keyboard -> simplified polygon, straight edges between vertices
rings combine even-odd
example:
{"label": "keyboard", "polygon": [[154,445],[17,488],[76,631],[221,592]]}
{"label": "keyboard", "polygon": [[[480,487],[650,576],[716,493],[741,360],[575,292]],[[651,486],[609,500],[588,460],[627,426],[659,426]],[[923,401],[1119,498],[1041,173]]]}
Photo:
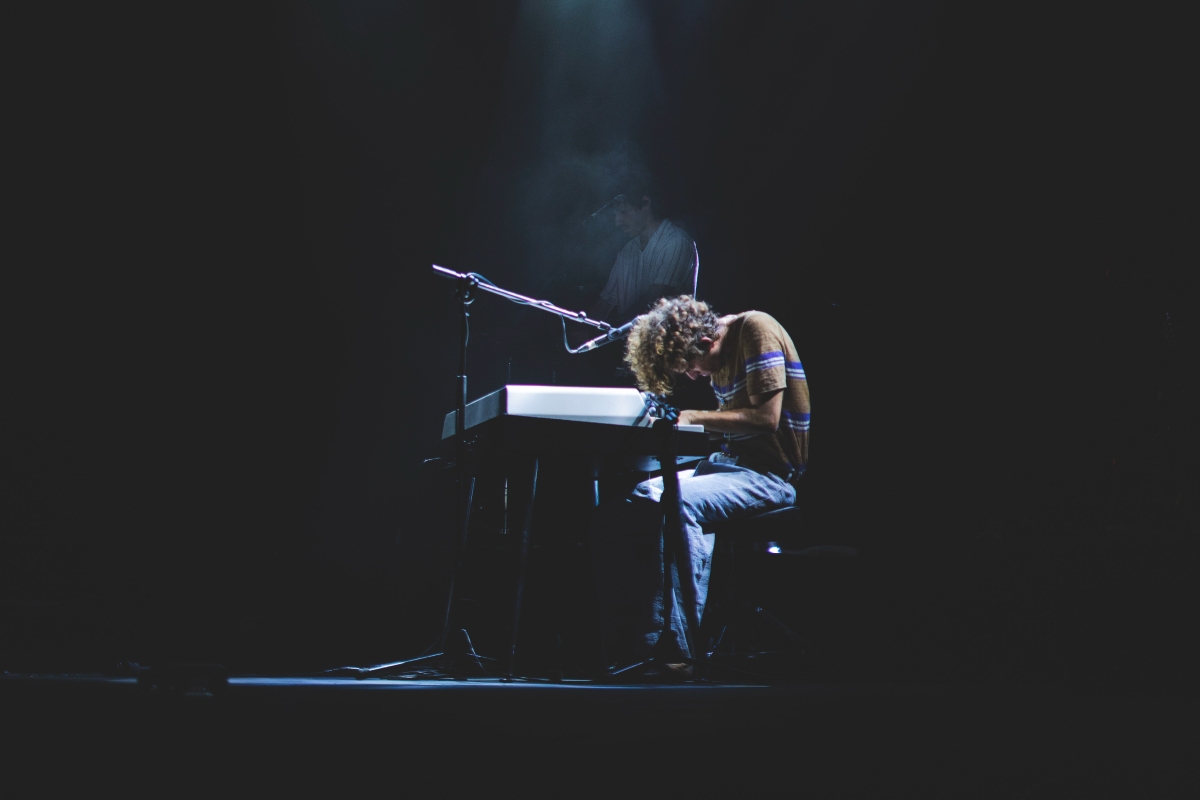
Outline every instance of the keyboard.
{"label": "keyboard", "polygon": [[[636,467],[652,471],[660,468],[655,459],[661,447],[657,433],[650,428],[654,420],[646,414],[641,392],[631,388],[508,385],[468,404],[465,417],[467,438],[472,449],[544,453],[617,454],[644,457],[636,462]],[[692,461],[706,456],[713,449],[701,425],[678,426],[676,444],[680,462]],[[445,414],[441,439],[448,444],[454,441],[457,410]]]}
{"label": "keyboard", "polygon": [[[584,422],[625,427],[650,427],[654,421],[647,413],[641,392],[632,388],[615,388],[525,385],[508,385],[470,403],[466,407],[466,426],[467,430],[500,416],[514,416]],[[445,415],[442,434],[443,439],[453,437],[455,432],[457,409]],[[703,427],[698,425],[677,426],[681,432],[703,432]]]}

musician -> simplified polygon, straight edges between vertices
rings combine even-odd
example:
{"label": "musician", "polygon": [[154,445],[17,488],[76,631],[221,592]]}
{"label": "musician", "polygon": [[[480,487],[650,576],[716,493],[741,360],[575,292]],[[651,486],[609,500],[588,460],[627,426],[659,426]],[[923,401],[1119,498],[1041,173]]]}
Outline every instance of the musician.
{"label": "musician", "polygon": [[[597,300],[587,312],[589,317],[621,325],[646,310],[658,299],[693,290],[696,276],[696,252],[691,238],[682,229],[664,217],[656,194],[650,194],[650,183],[643,181],[631,185],[626,194],[617,194],[612,203],[615,224],[630,239],[618,253],[605,286]],[[576,346],[586,339],[586,331],[571,331],[571,346]]]}
{"label": "musician", "polygon": [[[700,424],[721,439],[720,450],[694,469],[678,473],[683,523],[693,557],[693,574],[678,577],[695,581],[698,617],[707,595],[714,536],[704,531],[708,524],[793,504],[796,484],[808,462],[809,394],[803,368],[788,332],[771,316],[757,310],[719,317],[707,304],[686,295],[658,301],[650,311],[638,317],[628,339],[625,358],[642,390],[666,395],[681,377],[710,379],[720,407],[713,411],[683,410],[679,424]],[[600,598],[606,649],[610,661],[627,664],[645,656],[663,633],[671,638],[661,648],[688,656],[681,596],[676,587],[673,619],[665,631],[662,622],[661,477],[639,484],[629,496],[600,508],[592,524],[592,552]]]}

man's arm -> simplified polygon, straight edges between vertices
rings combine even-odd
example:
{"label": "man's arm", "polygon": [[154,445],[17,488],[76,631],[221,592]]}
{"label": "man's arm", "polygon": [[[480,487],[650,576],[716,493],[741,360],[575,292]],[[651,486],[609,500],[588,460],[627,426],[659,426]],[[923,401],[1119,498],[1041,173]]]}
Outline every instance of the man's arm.
{"label": "man's arm", "polygon": [[751,407],[731,410],[706,411],[702,410],[685,410],[680,412],[678,424],[702,424],[708,431],[739,434],[772,434],[777,431],[780,423],[784,390],[780,389],[750,396]]}

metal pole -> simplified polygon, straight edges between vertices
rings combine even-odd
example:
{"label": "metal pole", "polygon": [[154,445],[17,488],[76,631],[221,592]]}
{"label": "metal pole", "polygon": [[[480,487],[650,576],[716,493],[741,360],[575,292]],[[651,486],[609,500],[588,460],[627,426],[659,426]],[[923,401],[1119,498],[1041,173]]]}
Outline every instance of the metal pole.
{"label": "metal pole", "polygon": [[[671,560],[675,563],[686,625],[685,640],[691,659],[699,657],[694,642],[699,633],[699,616],[697,606],[697,591],[690,544],[683,526],[678,477],[677,452],[675,437],[677,429],[674,420],[659,419],[653,424],[662,437],[662,450],[660,463],[664,487],[661,502],[664,513],[664,591],[673,591],[670,579]],[[670,623],[669,618],[664,620],[664,635]],[[669,598],[664,596],[665,608]]]}
{"label": "metal pole", "polygon": [[[469,314],[468,307],[474,300],[473,290],[477,284],[473,277],[464,274],[455,293],[461,309],[459,366],[456,382],[457,407],[455,425],[455,452],[457,475],[456,508],[457,537],[451,581],[451,594],[450,601],[452,609],[457,574],[460,569],[467,538],[471,503],[473,499],[473,485],[469,486],[465,433],[466,423],[465,419],[467,396],[466,356],[469,337]],[[441,637],[444,645],[446,635],[451,626],[452,612],[448,610],[446,621]]]}

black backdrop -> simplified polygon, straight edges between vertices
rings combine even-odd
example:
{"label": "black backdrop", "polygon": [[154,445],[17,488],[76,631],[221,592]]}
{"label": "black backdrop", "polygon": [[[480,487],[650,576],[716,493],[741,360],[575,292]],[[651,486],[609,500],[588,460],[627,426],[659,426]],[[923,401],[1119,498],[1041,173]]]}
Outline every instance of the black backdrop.
{"label": "black backdrop", "polygon": [[[677,210],[702,248],[701,294],[721,310],[765,309],[794,331],[814,394],[813,466],[835,526],[922,553],[992,539],[1032,552],[1069,530],[1067,554],[1101,530],[1128,552],[1178,551],[1195,510],[1186,404],[1195,394],[1195,89],[1182,20],[1160,12],[921,3],[626,3],[564,11],[549,22],[516,3],[356,3],[81,7],[5,12],[15,55],[9,103],[9,218],[3,599],[7,668],[92,668],[121,659],[206,658],[251,668],[307,667],[412,654],[437,630],[437,582],[428,576],[437,516],[419,467],[435,450],[440,415],[451,406],[457,329],[451,284],[433,278],[430,263],[477,271],[517,291],[551,291],[584,216],[606,199],[600,184],[570,184],[571,153],[603,153],[631,141],[669,184]],[[472,398],[506,381],[550,382],[557,321],[486,296],[474,305]],[[564,62],[562,41],[587,41],[589,26],[618,13],[630,18],[596,49]]]}

